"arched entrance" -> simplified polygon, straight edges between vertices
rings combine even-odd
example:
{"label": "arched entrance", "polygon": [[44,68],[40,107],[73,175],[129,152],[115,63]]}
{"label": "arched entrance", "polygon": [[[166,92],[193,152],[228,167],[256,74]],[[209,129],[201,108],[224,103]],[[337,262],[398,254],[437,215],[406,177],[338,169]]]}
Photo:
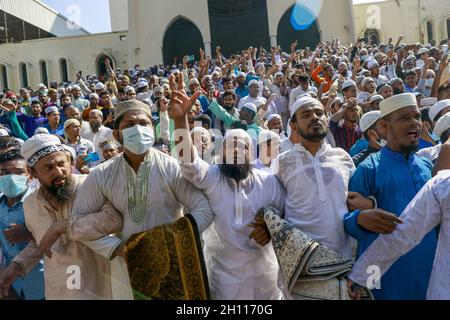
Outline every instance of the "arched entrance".
{"label": "arched entrance", "polygon": [[377,30],[375,29],[367,29],[364,34],[364,38],[367,38],[367,41],[369,45],[376,45],[380,44],[380,36]]}
{"label": "arched entrance", "polygon": [[203,38],[200,31],[195,24],[182,17],[179,17],[171,23],[165,33],[163,41],[163,56],[165,65],[172,65],[177,56],[177,64],[182,63],[184,56],[189,55],[189,56],[194,55],[196,60],[199,60],[199,49],[204,47]]}
{"label": "arched entrance", "polygon": [[102,54],[97,57],[96,70],[97,74],[99,79],[106,78],[108,77],[108,69],[105,62],[107,58],[108,59],[110,60],[111,67],[115,70],[115,63],[114,59],[110,56],[106,54]]}
{"label": "arched entrance", "polygon": [[8,88],[8,78],[6,66],[2,65],[0,65],[0,77],[1,75],[0,82],[0,90],[3,90]]}
{"label": "arched entrance", "polygon": [[29,84],[28,83],[28,72],[26,63],[22,62],[20,63],[19,64],[20,80],[20,84],[22,88],[27,88]]}
{"label": "arched entrance", "polygon": [[321,40],[321,36],[319,27],[317,19],[308,26],[301,28],[297,25],[293,19],[293,13],[295,6],[295,4],[288,9],[282,17],[278,25],[277,34],[277,41],[284,51],[289,52],[291,44],[297,40],[298,42],[298,48],[303,48],[310,47],[313,51]]}
{"label": "arched entrance", "polygon": [[40,66],[41,82],[47,86],[48,84],[48,78],[47,65],[46,61],[41,60],[39,63]]}
{"label": "arched entrance", "polygon": [[60,73],[61,81],[63,82],[67,82],[69,81],[68,70],[67,60],[65,58],[61,58],[59,62],[60,68]]}

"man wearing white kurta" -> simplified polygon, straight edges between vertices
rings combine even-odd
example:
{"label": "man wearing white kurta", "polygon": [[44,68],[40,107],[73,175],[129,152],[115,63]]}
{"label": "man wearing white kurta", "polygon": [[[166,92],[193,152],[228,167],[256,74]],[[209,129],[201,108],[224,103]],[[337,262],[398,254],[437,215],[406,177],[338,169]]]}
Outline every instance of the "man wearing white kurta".
{"label": "man wearing white kurta", "polygon": [[407,253],[421,242],[422,238],[434,228],[440,225],[439,236],[435,259],[428,288],[427,299],[432,300],[450,300],[450,189],[450,170],[440,172],[434,179],[428,182],[411,202],[400,217],[404,224],[399,224],[393,233],[379,236],[358,260],[349,276],[351,280],[364,287],[372,285],[367,283],[368,277],[373,273],[367,273],[369,266],[378,266],[381,271],[380,277],[389,269],[396,260]]}
{"label": "man wearing white kurta", "polygon": [[197,189],[182,177],[179,165],[176,160],[152,148],[154,141],[154,135],[150,111],[146,105],[136,100],[120,102],[115,111],[115,128],[114,135],[124,147],[124,153],[99,166],[91,172],[77,196],[74,205],[72,214],[76,216],[98,211],[91,211],[91,208],[102,207],[105,202],[110,201],[117,210],[123,214],[123,230],[115,236],[106,236],[98,240],[84,243],[99,254],[112,260],[111,267],[113,299],[132,299],[127,269],[123,256],[123,244],[134,234],[147,231],[157,226],[174,222],[185,214],[189,213],[195,218],[201,233],[209,226],[214,218],[207,199],[201,191]]}
{"label": "man wearing white kurta", "polygon": [[275,176],[259,170],[253,170],[249,164],[252,153],[252,140],[248,133],[240,129],[228,131],[224,139],[224,165],[210,165],[201,159],[193,145],[189,134],[186,114],[190,108],[190,99],[182,92],[174,91],[175,99],[179,101],[171,106],[176,128],[183,137],[183,142],[177,145],[177,150],[181,151],[183,176],[197,187],[204,191],[215,214],[214,224],[204,235],[205,246],[204,251],[209,278],[211,294],[213,299],[224,300],[273,300],[281,298],[281,292],[277,286],[278,272],[278,266],[275,254],[271,245],[261,246],[250,237],[252,230],[250,226],[255,220],[258,210],[267,206],[274,206],[282,211],[284,200],[284,191]]}
{"label": "man wearing white kurta", "polygon": [[351,158],[344,150],[332,147],[324,141],[327,134],[327,123],[323,105],[316,99],[309,97],[305,97],[296,101],[291,108],[291,123],[292,135],[296,136],[301,143],[294,145],[293,149],[280,155],[274,162],[273,169],[280,181],[287,191],[285,207],[285,220],[293,225],[318,242],[335,250],[348,258],[352,256],[351,238],[346,234],[342,221],[348,210],[346,202],[348,194],[348,183],[352,173],[355,168]]}

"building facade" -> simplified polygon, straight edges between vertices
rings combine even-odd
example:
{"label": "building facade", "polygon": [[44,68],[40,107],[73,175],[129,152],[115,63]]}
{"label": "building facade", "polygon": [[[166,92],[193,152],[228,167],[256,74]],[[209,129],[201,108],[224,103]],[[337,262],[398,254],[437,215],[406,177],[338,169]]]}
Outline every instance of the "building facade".
{"label": "building facade", "polygon": [[417,43],[428,43],[433,40],[438,44],[443,40],[450,38],[450,2],[447,0],[388,0],[383,2],[375,1],[370,3],[358,4],[354,6],[355,24],[356,32],[359,38],[367,37],[373,42],[388,42],[390,37],[393,37],[394,44],[400,35],[405,35],[405,42],[412,44]]}

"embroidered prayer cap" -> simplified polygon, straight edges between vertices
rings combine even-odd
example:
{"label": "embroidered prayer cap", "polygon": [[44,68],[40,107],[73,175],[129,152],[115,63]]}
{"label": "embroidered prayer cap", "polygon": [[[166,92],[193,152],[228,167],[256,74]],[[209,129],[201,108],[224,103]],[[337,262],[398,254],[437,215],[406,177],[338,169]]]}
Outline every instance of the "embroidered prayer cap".
{"label": "embroidered prayer cap", "polygon": [[257,112],[257,108],[255,104],[251,103],[246,103],[242,106],[241,110],[245,108],[255,113],[256,114]]}
{"label": "embroidered prayer cap", "polygon": [[242,129],[235,129],[231,130],[228,130],[225,135],[223,141],[224,144],[227,140],[234,139],[241,140],[245,140],[246,144],[248,144],[251,150],[253,146],[253,144],[252,139],[248,132],[247,132]]}
{"label": "embroidered prayer cap", "polygon": [[273,114],[269,116],[268,115],[267,121],[268,123],[274,119],[276,118],[282,120],[282,117],[278,114]]}
{"label": "embroidered prayer cap", "polygon": [[248,85],[249,88],[254,85],[258,85],[259,87],[259,84],[257,80],[251,80]]}
{"label": "embroidered prayer cap", "polygon": [[243,72],[239,72],[237,75],[238,78],[242,77],[246,77],[246,74]]}
{"label": "embroidered prayer cap", "polygon": [[134,88],[132,86],[128,86],[124,88],[124,92],[127,94],[131,92],[134,93],[136,92]]}
{"label": "embroidered prayer cap", "polygon": [[74,125],[81,126],[79,121],[76,119],[71,119],[67,120],[64,124],[64,133],[68,127],[72,125]]}
{"label": "embroidered prayer cap", "polygon": [[377,110],[376,111],[372,111],[367,113],[363,115],[360,121],[360,127],[362,131],[362,132],[366,132],[369,129],[380,119],[381,119],[381,112]]}
{"label": "embroidered prayer cap", "polygon": [[149,85],[147,81],[142,81],[138,83],[138,89],[145,88],[143,87],[148,87]]}
{"label": "embroidered prayer cap", "polygon": [[434,130],[434,134],[435,134],[440,138],[442,137],[443,133],[450,129],[450,112],[448,113],[447,113],[438,120],[435,126]]}
{"label": "embroidered prayer cap", "polygon": [[128,112],[135,111],[141,111],[145,113],[151,118],[152,116],[151,112],[148,106],[144,103],[140,101],[136,100],[126,100],[128,101],[123,101],[121,102],[115,107],[114,112],[114,117],[115,121],[116,121]]}
{"label": "embroidered prayer cap", "polygon": [[379,67],[379,66],[378,62],[374,59],[372,59],[368,61],[368,69],[373,69],[371,68]]}
{"label": "embroidered prayer cap", "polygon": [[418,52],[418,55],[422,55],[422,54],[430,52],[429,51],[429,49],[428,49],[424,47],[425,48],[421,48]]}
{"label": "embroidered prayer cap", "polygon": [[205,134],[210,137],[212,137],[212,135],[210,131],[203,127],[199,126],[198,127],[194,127],[191,131],[191,134],[197,135],[195,134]]}
{"label": "embroidered prayer cap", "polygon": [[383,118],[392,113],[403,108],[411,106],[417,106],[417,100],[414,94],[410,93],[405,93],[401,94],[395,95],[387,99],[383,100],[380,104],[381,117]]}
{"label": "embroidered prayer cap", "polygon": [[363,87],[365,86],[369,83],[371,82],[375,82],[373,78],[369,77],[367,77],[362,81],[362,85]]}
{"label": "embroidered prayer cap", "polygon": [[46,115],[48,115],[52,113],[58,113],[59,115],[59,109],[57,107],[53,106],[46,108],[45,111]]}
{"label": "embroidered prayer cap", "polygon": [[442,100],[438,102],[432,106],[429,112],[429,116],[432,121],[435,121],[435,119],[439,113],[443,110],[448,107],[450,107],[450,99],[445,99],[447,100]]}
{"label": "embroidered prayer cap", "polygon": [[353,86],[357,87],[357,84],[352,80],[349,80],[345,81],[342,85],[342,90],[344,90]]}
{"label": "embroidered prayer cap", "polygon": [[394,78],[389,81],[389,85],[393,86],[394,85],[398,82],[402,80],[401,79],[397,77],[398,78]]}
{"label": "embroidered prayer cap", "polygon": [[370,102],[373,102],[380,101],[384,100],[383,96],[382,96],[378,94],[375,95],[374,95],[370,98]]}
{"label": "embroidered prayer cap", "polygon": [[306,96],[302,98],[297,100],[292,106],[290,112],[291,110],[291,118],[293,118],[297,111],[300,109],[310,105],[320,106],[323,107],[323,105],[316,99],[309,96],[310,97]]}
{"label": "embroidered prayer cap", "polygon": [[81,91],[81,87],[77,85],[73,85],[71,88],[73,89],[71,90],[74,90]]}
{"label": "embroidered prayer cap", "polygon": [[188,87],[191,87],[193,85],[200,85],[200,83],[197,78],[195,78],[191,79],[188,83]]}
{"label": "embroidered prayer cap", "polygon": [[101,82],[98,82],[95,86],[95,90],[99,91],[105,89],[105,85]]}
{"label": "embroidered prayer cap", "polygon": [[90,111],[89,114],[89,115],[93,114],[97,114],[103,118],[103,114],[102,111],[101,111],[98,109],[94,109]]}
{"label": "embroidered prayer cap", "polygon": [[425,98],[421,99],[420,103],[420,107],[427,107],[432,106],[438,102],[438,99],[435,97],[427,97],[429,98]]}
{"label": "embroidered prayer cap", "polygon": [[63,147],[59,138],[53,135],[45,134],[38,134],[25,141],[21,148],[21,153],[22,157],[26,159],[30,167],[33,167],[38,161],[47,156],[54,153],[62,151]]}

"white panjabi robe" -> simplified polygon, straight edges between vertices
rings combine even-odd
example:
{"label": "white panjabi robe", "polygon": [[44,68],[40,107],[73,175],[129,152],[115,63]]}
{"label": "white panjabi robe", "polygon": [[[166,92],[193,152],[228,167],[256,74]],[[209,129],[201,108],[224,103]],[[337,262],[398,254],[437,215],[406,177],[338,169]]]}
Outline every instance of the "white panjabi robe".
{"label": "white panjabi robe", "polygon": [[258,210],[267,206],[273,206],[281,210],[284,205],[285,192],[275,176],[259,170],[254,170],[250,176],[239,184],[235,181],[224,176],[217,165],[209,165],[197,156],[193,163],[181,165],[183,175],[197,187],[204,191],[215,214],[214,224],[204,233],[204,251],[212,298],[219,300],[272,300],[281,299],[282,294],[277,284],[278,274],[278,263],[272,245],[261,247],[249,236],[253,229],[247,226],[253,223]]}

